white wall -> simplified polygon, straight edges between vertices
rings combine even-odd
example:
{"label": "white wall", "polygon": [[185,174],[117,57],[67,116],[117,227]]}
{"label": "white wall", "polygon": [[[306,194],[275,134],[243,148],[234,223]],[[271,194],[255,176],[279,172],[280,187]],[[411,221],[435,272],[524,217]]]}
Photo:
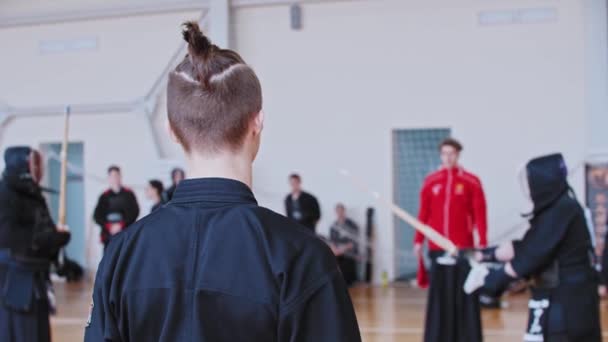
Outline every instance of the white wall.
{"label": "white wall", "polygon": [[[264,87],[266,122],[264,146],[256,166],[256,186],[266,191],[261,195],[261,202],[282,211],[282,196],[286,189],[286,175],[294,170],[302,173],[305,187],[321,198],[324,214],[320,229],[326,230],[332,218],[332,205],[342,200],[352,208],[356,217],[362,220],[364,208],[372,203],[370,197],[355,190],[337,174],[340,167],[347,167],[387,197],[392,194],[391,130],[396,128],[449,127],[465,145],[463,165],[481,176],[487,192],[490,217],[490,236],[497,236],[518,220],[518,209],[523,202],[515,177],[517,167],[531,156],[556,151],[562,151],[571,164],[579,162],[585,154],[585,102],[584,25],[581,1],[524,1],[494,2],[466,0],[456,2],[447,0],[417,1],[382,0],[303,5],[303,31],[290,31],[288,8],[283,6],[237,9],[234,14],[235,47],[257,71]],[[494,8],[536,7],[556,7],[559,13],[557,22],[538,24],[480,27],[477,22],[477,12]],[[378,208],[378,248],[382,251],[376,272],[393,271],[393,221],[387,209]],[[581,194],[581,174],[573,181]]]}
{"label": "white wall", "polygon": [[608,49],[608,33],[607,12],[608,14],[607,2],[603,0],[584,0],[585,16],[585,28],[586,38],[585,42],[586,70],[586,89],[587,133],[587,145],[589,153],[597,154],[601,154],[602,159],[608,160],[608,102],[606,98],[608,91]]}
{"label": "white wall", "polygon": [[[583,159],[588,145],[590,65],[606,63],[602,58],[589,59],[590,32],[585,20],[589,13],[582,1],[518,0],[496,2],[477,0],[370,0],[303,5],[303,30],[290,31],[288,6],[262,6],[233,9],[233,45],[257,71],[264,87],[266,122],[262,151],[255,165],[254,189],[261,204],[283,213],[282,199],[287,190],[287,175],[295,170],[303,175],[305,187],[321,199],[324,215],[319,231],[327,231],[335,202],[344,201],[358,220],[363,221],[365,207],[375,204],[370,197],[355,190],[338,173],[338,168],[347,168],[389,198],[393,192],[391,130],[399,128],[450,127],[465,145],[463,165],[481,176],[489,200],[491,237],[497,237],[518,220],[518,209],[523,202],[515,178],[516,168],[531,156],[562,150],[572,166]],[[194,12],[8,29],[0,30],[0,42],[4,52],[0,66],[0,101],[15,105],[37,105],[132,100],[144,94],[180,43],[178,25],[185,19],[196,18]],[[158,160],[142,113],[74,117],[72,140],[85,142],[85,168],[103,177],[109,163],[122,164],[127,184],[143,184],[150,174],[150,165]],[[2,138],[2,147],[19,143],[34,145],[60,139],[61,118],[19,119],[9,126]],[[483,10],[539,7],[557,8],[558,21],[536,24],[479,27],[476,16]],[[84,35],[99,36],[100,48],[97,52],[43,56],[37,55],[37,41],[50,38],[77,37]],[[393,220],[388,211],[378,206],[377,275],[384,269],[392,276],[394,267]],[[161,100],[155,123],[163,157],[181,160],[181,151],[166,138],[164,104]],[[86,181],[87,218],[103,186]],[[582,196],[582,174],[579,170],[572,179]],[[603,102],[601,92],[594,97],[595,104]]]}

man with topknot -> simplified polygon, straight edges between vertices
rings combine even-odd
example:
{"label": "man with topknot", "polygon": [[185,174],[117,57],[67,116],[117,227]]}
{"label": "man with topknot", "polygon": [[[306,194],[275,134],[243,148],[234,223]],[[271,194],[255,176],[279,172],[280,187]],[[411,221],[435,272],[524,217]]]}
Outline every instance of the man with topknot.
{"label": "man with topknot", "polygon": [[169,76],[167,101],[171,137],[184,148],[190,178],[179,183],[171,202],[135,224],[112,240],[98,268],[91,307],[91,314],[85,334],[85,341],[265,341],[357,342],[361,340],[354,311],[344,282],[329,248],[305,228],[282,216],[258,205],[252,191],[252,164],[258,152],[264,120],[260,82],[254,72],[236,52],[214,46],[193,21],[184,25],[183,35],[188,44],[188,55]]}

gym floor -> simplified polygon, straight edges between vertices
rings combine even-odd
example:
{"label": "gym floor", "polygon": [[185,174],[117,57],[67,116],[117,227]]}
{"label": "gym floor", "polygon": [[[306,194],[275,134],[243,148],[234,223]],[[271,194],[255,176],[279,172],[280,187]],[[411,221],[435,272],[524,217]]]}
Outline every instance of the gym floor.
{"label": "gym floor", "polygon": [[[351,292],[364,342],[422,342],[426,297],[425,291],[396,284],[386,288],[380,287],[355,287]],[[91,296],[91,282],[83,282],[76,284],[56,284],[56,291],[59,308],[59,314],[52,318],[53,340],[61,342],[71,342],[82,341],[84,328],[87,319]],[[501,310],[483,310],[483,323],[486,342],[508,342],[521,341],[528,314],[526,310],[527,295],[518,295],[506,298],[508,308]],[[602,319],[603,327],[608,328],[608,302],[602,302]],[[604,341],[608,341],[608,333],[604,333]]]}

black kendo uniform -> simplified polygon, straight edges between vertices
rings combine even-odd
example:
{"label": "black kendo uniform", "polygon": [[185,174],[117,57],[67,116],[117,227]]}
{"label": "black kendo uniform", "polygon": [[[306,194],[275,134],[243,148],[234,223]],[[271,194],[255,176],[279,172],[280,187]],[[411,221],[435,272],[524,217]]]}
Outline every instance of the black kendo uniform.
{"label": "black kendo uniform", "polygon": [[[592,265],[592,245],[583,210],[574,195],[567,182],[567,170],[561,154],[555,154],[534,159],[526,165],[528,183],[534,208],[530,222],[530,228],[521,241],[513,242],[515,255],[511,262],[513,269],[519,276],[533,279],[528,328],[524,341],[566,342],[601,342],[597,275]],[[493,294],[501,293],[512,278],[505,274],[504,267],[498,270],[492,270],[486,279],[483,291]]]}
{"label": "black kendo uniform", "polygon": [[288,217],[296,221],[302,225],[308,228],[314,233],[316,230],[316,226],[321,216],[320,206],[316,198],[312,195],[306,192],[301,192],[298,198],[295,201],[290,193],[285,199],[285,205],[287,216]]}
{"label": "black kendo uniform", "polygon": [[188,341],[231,342],[235,341],[352,342],[361,341],[353,307],[333,255],[327,246],[304,228],[283,216],[258,206],[255,197],[246,185],[238,181],[218,178],[184,180],[180,183],[171,202],[138,222],[112,240],[99,266],[95,283],[91,319],[85,334],[85,341]]}
{"label": "black kendo uniform", "polygon": [[45,342],[51,339],[50,332],[49,315],[53,309],[47,293],[50,289],[49,270],[51,262],[56,260],[60,248],[69,242],[70,233],[57,231],[40,188],[29,173],[29,159],[31,152],[30,147],[14,147],[6,150],[5,155],[6,166],[0,186],[0,341],[15,342]]}
{"label": "black kendo uniform", "polygon": [[139,208],[136,197],[132,191],[125,187],[121,187],[120,192],[115,192],[110,189],[106,190],[100,197],[94,212],[94,220],[101,228],[101,239],[105,249],[112,237],[110,231],[110,226],[116,223],[120,224],[123,230],[135,222],[139,215]]}
{"label": "black kendo uniform", "polygon": [[358,279],[357,259],[359,255],[359,240],[358,242],[359,230],[357,224],[347,217],[343,224],[337,221],[330,227],[330,242],[338,246],[353,243],[353,248],[344,255],[341,255],[337,257],[338,264],[341,270],[346,283],[349,287],[355,283]]}

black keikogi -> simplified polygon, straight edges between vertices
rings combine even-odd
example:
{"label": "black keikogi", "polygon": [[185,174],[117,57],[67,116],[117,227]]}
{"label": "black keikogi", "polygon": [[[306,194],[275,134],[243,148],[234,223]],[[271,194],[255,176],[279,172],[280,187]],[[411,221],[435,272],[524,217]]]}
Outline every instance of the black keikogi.
{"label": "black keikogi", "polygon": [[316,198],[312,195],[306,192],[301,192],[299,196],[295,199],[290,193],[285,199],[286,216],[296,221],[302,225],[308,228],[314,233],[316,230],[316,226],[321,216],[320,207]]}
{"label": "black keikogi", "polygon": [[124,229],[134,223],[139,215],[139,207],[134,193],[129,189],[125,187],[121,187],[120,191],[115,192],[110,189],[106,190],[100,197],[94,212],[94,220],[101,228],[101,240],[105,247],[111,238],[110,226],[114,224],[119,224]]}
{"label": "black keikogi", "polygon": [[49,315],[53,308],[47,294],[50,288],[49,269],[52,263],[56,262],[59,250],[69,241],[70,235],[66,232],[58,232],[50,214],[37,180],[29,170],[35,159],[40,160],[29,147],[13,147],[5,151],[5,167],[0,187],[0,341],[25,342],[43,342],[50,341]]}
{"label": "black keikogi", "polygon": [[[523,341],[574,341],[597,342],[602,340],[599,317],[599,300],[597,290],[598,285],[597,274],[592,265],[593,254],[591,239],[582,207],[576,199],[567,181],[567,171],[563,158],[559,153],[534,159],[526,165],[527,181],[534,207],[530,221],[530,228],[522,240],[513,242],[514,256],[510,263],[517,276],[532,279],[532,297],[529,303],[530,310],[528,327]],[[507,275],[504,267],[493,271],[486,277],[483,291],[493,294],[501,293],[512,278]]]}
{"label": "black keikogi", "polygon": [[171,202],[139,221],[112,240],[100,264],[95,282],[92,318],[85,334],[85,341],[240,341],[357,342],[361,340],[351,300],[331,250],[305,228],[282,216],[259,206],[249,187],[239,181],[219,178],[201,178],[181,181]]}

